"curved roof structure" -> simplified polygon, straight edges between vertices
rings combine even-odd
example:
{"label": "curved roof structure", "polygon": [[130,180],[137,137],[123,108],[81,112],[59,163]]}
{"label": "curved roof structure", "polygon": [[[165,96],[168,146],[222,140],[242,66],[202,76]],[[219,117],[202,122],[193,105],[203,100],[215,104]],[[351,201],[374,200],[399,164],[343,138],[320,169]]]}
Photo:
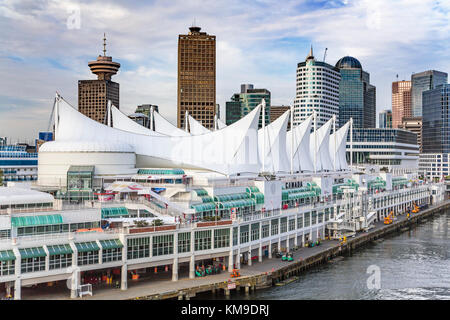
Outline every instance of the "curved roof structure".
{"label": "curved roof structure", "polygon": [[348,166],[346,158],[346,148],[347,136],[350,125],[350,121],[348,121],[342,128],[338,129],[335,133],[331,134],[330,139],[329,147],[331,160],[332,161],[334,170],[347,170]]}
{"label": "curved roof structure", "polygon": [[340,69],[357,68],[362,69],[362,65],[361,64],[356,58],[348,56],[346,56],[338,60],[335,66]]}
{"label": "curved roof structure", "polygon": [[[264,168],[261,166],[261,171],[266,172],[290,172],[290,165],[286,150],[286,134],[290,111],[288,109],[284,114],[264,128],[258,130],[258,144],[259,158],[262,160],[264,156]],[[263,147],[264,140],[265,138],[265,147]]]}
{"label": "curved roof structure", "polygon": [[293,151],[294,149],[293,158],[293,172],[302,171],[314,171],[314,167],[309,150],[310,146],[310,135],[313,118],[313,114],[304,121],[299,125],[292,130],[287,132],[286,141],[286,146],[289,159],[291,156],[292,133],[293,135]]}
{"label": "curved roof structure", "polygon": [[218,117],[216,122],[218,130],[222,129],[228,126],[222,121]]}
{"label": "curved roof structure", "polygon": [[331,126],[333,119],[331,118],[321,127],[311,134],[310,143],[310,152],[313,156],[316,151],[315,159],[312,160],[316,163],[315,170],[317,171],[323,171],[327,170],[329,171],[333,170],[332,162],[330,156],[329,146],[329,142]]}
{"label": "curved roof structure", "polygon": [[188,115],[188,119],[190,131],[191,135],[198,135],[207,133],[211,132],[211,131],[203,126],[200,122],[196,120],[190,115]]}
{"label": "curved roof structure", "polygon": [[257,130],[261,106],[256,108],[241,120],[223,129],[201,135],[181,137],[173,136],[154,136],[129,132],[115,128],[109,127],[93,120],[80,113],[61,98],[58,98],[57,103],[55,130],[55,141],[68,144],[75,142],[88,141],[103,143],[107,141],[114,141],[132,146],[137,157],[137,165],[143,167],[178,167],[208,170],[228,175],[240,173],[258,173],[260,169],[258,154]]}
{"label": "curved roof structure", "polygon": [[113,105],[111,106],[112,122],[113,127],[122,130],[129,132],[153,136],[163,136],[164,134],[159,133],[155,131],[149,129],[132,120]]}
{"label": "curved roof structure", "polygon": [[154,122],[155,126],[154,130],[159,133],[169,136],[183,137],[184,136],[189,136],[191,135],[187,132],[175,126],[170,122],[160,115],[158,111],[153,113],[154,118]]}
{"label": "curved roof structure", "polygon": [[125,143],[110,141],[73,141],[69,142],[61,141],[50,141],[44,143],[39,149],[40,151],[47,152],[120,152],[134,152],[134,148],[130,145]]}

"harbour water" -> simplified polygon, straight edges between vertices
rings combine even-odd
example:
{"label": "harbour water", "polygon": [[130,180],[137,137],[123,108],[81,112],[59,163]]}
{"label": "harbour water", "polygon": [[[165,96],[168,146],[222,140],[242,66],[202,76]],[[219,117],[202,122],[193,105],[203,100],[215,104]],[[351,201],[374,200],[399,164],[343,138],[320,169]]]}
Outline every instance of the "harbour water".
{"label": "harbour water", "polygon": [[[299,299],[311,300],[316,299],[377,299],[390,300],[427,299],[450,300],[450,211],[431,218],[427,221],[407,231],[379,240],[365,247],[355,251],[351,256],[341,257],[332,262],[302,274],[299,280],[284,286],[277,286],[257,292],[245,297],[244,293],[231,295],[231,299],[274,299],[278,300]],[[380,284],[379,288],[368,289],[368,278],[373,287],[374,282],[369,278],[374,275],[372,270],[380,268]]]}

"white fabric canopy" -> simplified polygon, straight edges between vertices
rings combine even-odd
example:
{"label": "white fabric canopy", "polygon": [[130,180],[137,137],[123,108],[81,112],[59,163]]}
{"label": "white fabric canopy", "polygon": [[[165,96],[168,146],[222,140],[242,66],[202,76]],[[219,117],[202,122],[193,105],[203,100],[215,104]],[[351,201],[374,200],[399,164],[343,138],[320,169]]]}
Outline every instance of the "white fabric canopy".
{"label": "white fabric canopy", "polygon": [[[265,167],[260,169],[264,172],[290,172],[290,165],[286,150],[286,137],[287,123],[288,125],[290,111],[289,110],[273,122],[266,126],[263,133],[263,129],[258,129],[258,146],[259,156],[261,160],[265,157],[264,166]],[[264,139],[265,137],[265,148],[263,148]],[[265,155],[262,155],[264,151]]]}
{"label": "white fabric canopy", "polygon": [[347,136],[350,125],[350,120],[346,124],[335,133],[331,134],[330,139],[329,147],[331,159],[334,167],[335,164],[335,170],[346,170],[349,168],[346,159],[346,150]]}
{"label": "white fabric canopy", "polygon": [[118,109],[113,105],[111,106],[112,122],[113,127],[122,130],[134,133],[147,135],[154,136],[163,136],[164,134],[151,130],[145,127],[134,121],[124,114]]}
{"label": "white fabric canopy", "polygon": [[168,136],[181,137],[186,136],[190,136],[190,134],[184,130],[181,129],[175,126],[170,122],[163,117],[157,112],[153,112],[155,126],[154,130],[157,132],[164,134]]}
{"label": "white fabric canopy", "polygon": [[137,156],[136,162],[138,167],[177,167],[209,170],[224,174],[249,173],[258,173],[260,169],[258,154],[257,130],[258,126],[260,107],[256,108],[242,119],[224,129],[197,136],[177,137],[144,135],[125,131],[110,127],[93,120],[80,113],[61,98],[57,101],[56,119],[60,119],[55,126],[55,141],[70,143],[74,141],[90,141],[94,142],[113,141],[131,145]]}
{"label": "white fabric canopy", "polygon": [[218,118],[217,119],[217,124],[218,130],[222,129],[228,126],[223,122],[223,121]]}
{"label": "white fabric canopy", "polygon": [[315,161],[316,167],[315,166],[316,171],[333,170],[332,162],[330,156],[329,145],[330,131],[333,120],[332,118],[317,130],[311,134],[310,141],[310,153],[314,156],[314,152],[316,152],[315,159],[313,157],[313,161]]}
{"label": "white fabric canopy", "polygon": [[200,122],[196,120],[190,115],[188,115],[189,126],[191,135],[199,135],[211,132],[211,131],[203,126]]}
{"label": "white fabric canopy", "polygon": [[313,114],[306,119],[302,123],[291,130],[287,132],[286,141],[286,145],[287,153],[290,160],[291,154],[291,144],[292,132],[294,135],[293,148],[294,152],[293,157],[293,168],[294,172],[301,171],[314,171],[314,166],[311,158],[312,154],[310,152],[310,135],[313,118]]}

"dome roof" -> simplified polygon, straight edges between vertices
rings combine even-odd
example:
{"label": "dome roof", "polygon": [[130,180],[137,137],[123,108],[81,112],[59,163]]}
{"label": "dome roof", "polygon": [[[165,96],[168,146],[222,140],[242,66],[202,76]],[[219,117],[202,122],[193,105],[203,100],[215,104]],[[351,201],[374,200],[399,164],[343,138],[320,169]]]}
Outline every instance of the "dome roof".
{"label": "dome roof", "polygon": [[361,63],[355,58],[354,57],[346,56],[338,60],[338,61],[335,66],[338,68],[342,69],[353,68],[357,68],[362,69]]}
{"label": "dome roof", "polygon": [[111,142],[103,141],[105,142],[87,141],[51,141],[45,143],[39,148],[39,152],[125,152],[130,153],[134,152],[134,148],[128,144],[115,142]]}

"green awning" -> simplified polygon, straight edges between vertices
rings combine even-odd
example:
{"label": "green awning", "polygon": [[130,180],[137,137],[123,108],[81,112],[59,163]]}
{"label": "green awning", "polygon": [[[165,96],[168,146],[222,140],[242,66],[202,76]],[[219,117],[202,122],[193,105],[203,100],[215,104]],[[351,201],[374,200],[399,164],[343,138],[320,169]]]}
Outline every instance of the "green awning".
{"label": "green awning", "polygon": [[181,169],[139,169],[138,172],[138,174],[147,175],[184,175],[185,173],[185,171]]}
{"label": "green awning", "polygon": [[22,259],[28,258],[45,257],[46,255],[45,251],[44,251],[43,247],[33,247],[35,248],[31,248],[19,249],[20,254]]}
{"label": "green awning", "polygon": [[59,214],[55,214],[53,215],[44,215],[30,216],[26,216],[12,217],[11,219],[11,223],[13,227],[23,227],[32,226],[49,225],[62,224],[63,222],[62,216]]}
{"label": "green awning", "polygon": [[191,208],[195,209],[196,212],[212,211],[217,209],[215,203],[203,203],[201,204],[197,204],[191,205]]}
{"label": "green awning", "polygon": [[55,245],[47,246],[49,253],[49,255],[55,255],[72,254],[73,252],[69,244],[62,244],[60,245]]}
{"label": "green awning", "polygon": [[206,190],[204,189],[194,189],[194,190],[198,196],[207,196],[208,194]]}
{"label": "green awning", "polygon": [[249,198],[249,194],[245,193],[236,193],[234,194],[227,194],[215,196],[214,199],[215,202],[222,202],[236,200],[248,199]]}
{"label": "green awning", "polygon": [[12,250],[3,250],[5,251],[0,251],[0,261],[8,261],[15,260],[16,258]]}
{"label": "green awning", "polygon": [[123,244],[121,243],[119,239],[112,239],[108,240],[100,240],[101,247],[104,249],[110,249],[119,248],[123,248]]}
{"label": "green awning", "polygon": [[231,208],[256,206],[256,200],[254,199],[242,199],[240,200],[229,201],[223,202],[219,202],[219,208],[227,209]]}
{"label": "green awning", "polygon": [[129,214],[128,209],[124,207],[120,207],[116,208],[103,208],[101,209],[101,213],[102,219],[104,218],[117,217],[124,216],[128,216]]}
{"label": "green awning", "polygon": [[100,249],[100,248],[95,241],[93,241],[91,242],[75,243],[75,244],[77,248],[78,252],[99,251]]}

